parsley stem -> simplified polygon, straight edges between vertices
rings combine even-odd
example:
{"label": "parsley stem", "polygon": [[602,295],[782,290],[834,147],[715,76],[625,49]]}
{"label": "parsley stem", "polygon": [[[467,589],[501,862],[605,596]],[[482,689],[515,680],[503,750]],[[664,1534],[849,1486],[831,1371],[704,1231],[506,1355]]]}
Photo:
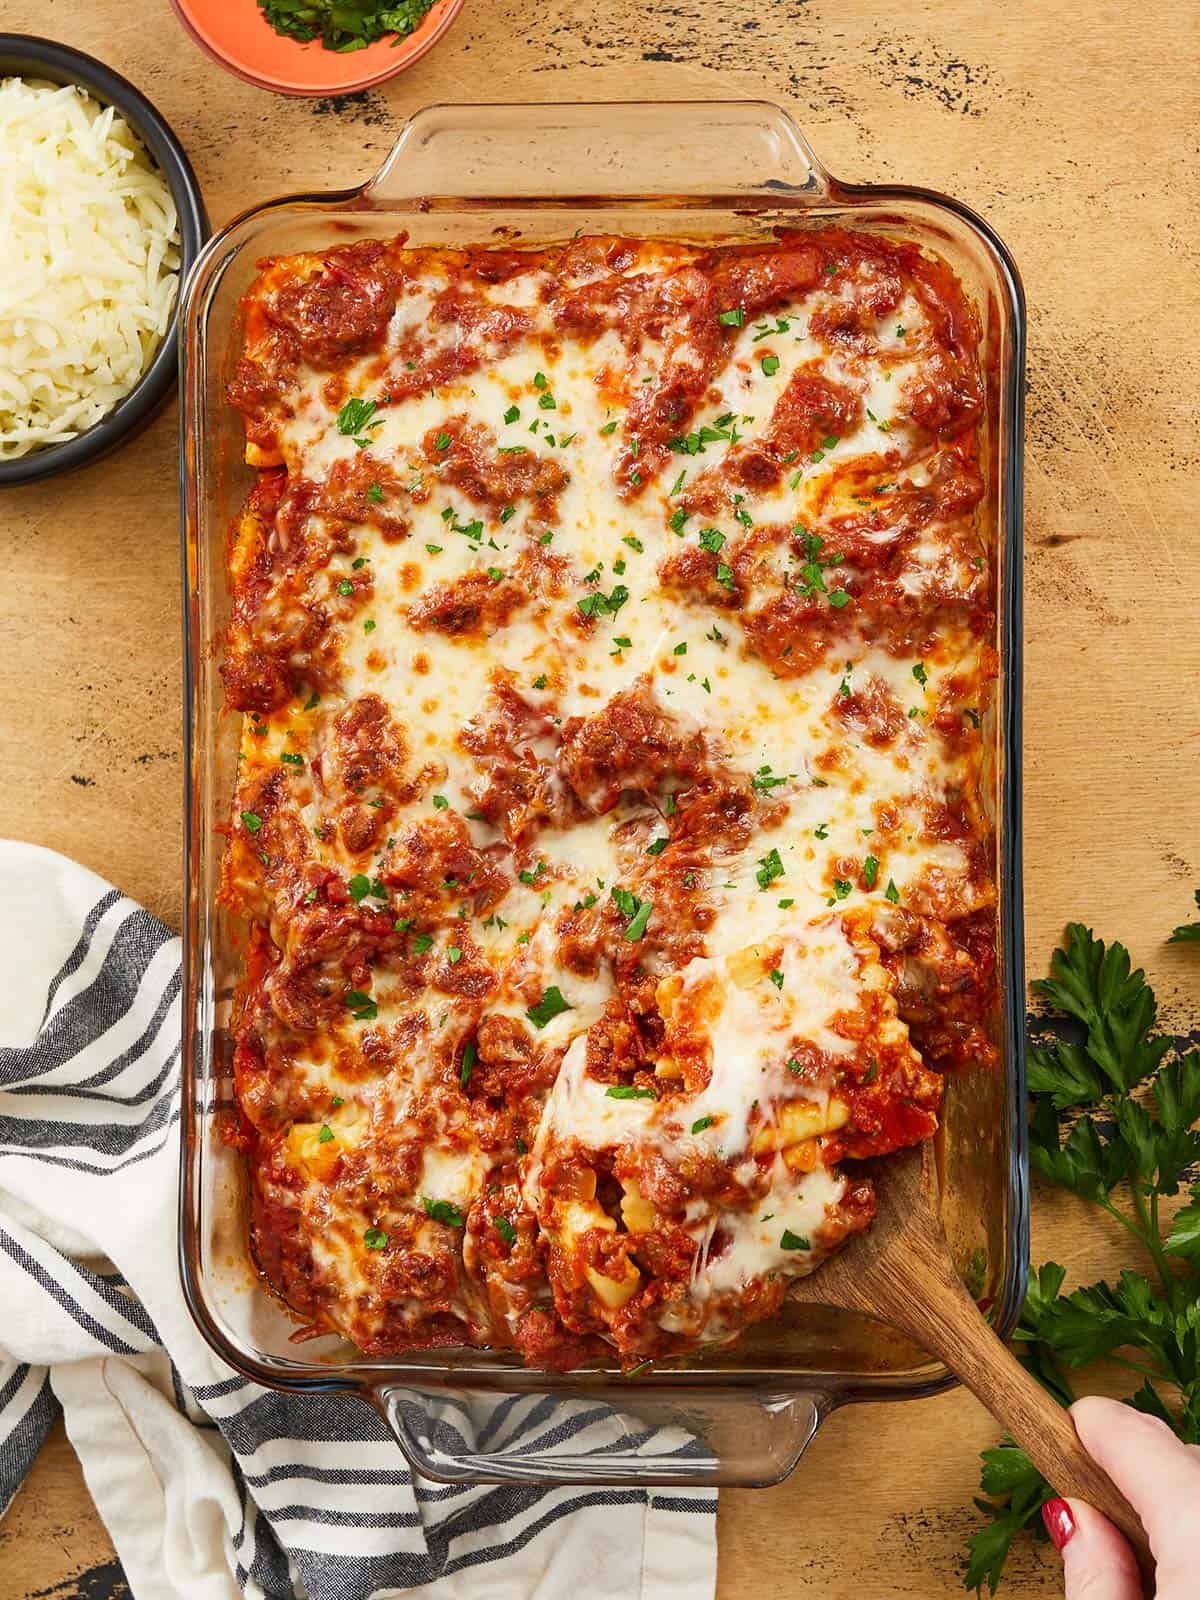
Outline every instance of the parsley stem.
{"label": "parsley stem", "polygon": [[1162,1287],[1170,1305],[1175,1305],[1175,1280],[1162,1249],[1159,1235],[1156,1229],[1152,1232],[1151,1218],[1146,1209],[1145,1199],[1140,1192],[1136,1178],[1131,1176],[1129,1186],[1139,1221],[1134,1221],[1117,1208],[1108,1197],[1098,1200],[1099,1204],[1136,1239],[1142,1244],[1152,1258]]}
{"label": "parsley stem", "polygon": [[1145,1196],[1135,1177],[1129,1184],[1133,1201],[1144,1231],[1144,1242],[1153,1260],[1160,1283],[1169,1306],[1174,1310],[1176,1303],[1177,1280],[1172,1272],[1161,1244],[1161,1236],[1157,1222],[1157,1193],[1152,1194],[1152,1208],[1148,1211]]}

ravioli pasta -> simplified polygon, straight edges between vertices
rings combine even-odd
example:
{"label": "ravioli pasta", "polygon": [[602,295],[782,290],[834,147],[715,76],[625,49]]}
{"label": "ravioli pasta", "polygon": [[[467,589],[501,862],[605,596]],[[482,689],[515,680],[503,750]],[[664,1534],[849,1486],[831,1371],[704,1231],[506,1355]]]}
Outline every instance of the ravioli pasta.
{"label": "ravioli pasta", "polygon": [[881,236],[819,229],[727,249],[601,236],[544,249],[455,251],[371,240],[265,262],[245,299],[243,350],[230,386],[257,479],[229,541],[232,611],[222,671],[243,731],[221,895],[249,930],[235,1016],[238,1114],[228,1131],[248,1163],[252,1250],[265,1277],[312,1330],[338,1332],[373,1357],[430,1345],[511,1346],[531,1364],[563,1369],[615,1353],[625,1367],[731,1337],[780,1308],[789,1286],[871,1223],[875,1199],[866,1161],[934,1133],[945,1071],[994,1059],[994,885],[982,760],[995,665],[992,566],[981,510],[979,328],[945,263]]}

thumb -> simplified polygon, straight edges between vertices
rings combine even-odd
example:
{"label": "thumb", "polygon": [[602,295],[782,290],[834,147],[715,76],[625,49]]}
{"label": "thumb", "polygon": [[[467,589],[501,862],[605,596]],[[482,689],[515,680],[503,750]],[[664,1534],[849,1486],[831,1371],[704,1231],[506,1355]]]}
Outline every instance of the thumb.
{"label": "thumb", "polygon": [[1143,1600],[1143,1592],[1136,1563],[1128,1544],[1108,1520],[1086,1503],[1076,1500],[1052,1499],[1043,1508],[1043,1518],[1051,1538],[1063,1557],[1066,1600]]}

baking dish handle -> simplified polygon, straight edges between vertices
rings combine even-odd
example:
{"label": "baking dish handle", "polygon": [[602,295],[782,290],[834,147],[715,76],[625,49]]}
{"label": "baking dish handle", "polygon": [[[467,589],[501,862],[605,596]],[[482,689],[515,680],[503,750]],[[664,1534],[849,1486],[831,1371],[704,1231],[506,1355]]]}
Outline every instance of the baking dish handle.
{"label": "baking dish handle", "polygon": [[362,191],[361,204],[393,207],[399,202],[454,197],[454,203],[522,199],[558,203],[629,195],[695,197],[697,203],[764,195],[825,197],[831,182],[795,121],[784,110],[763,101],[666,103],[441,105],[419,110],[405,125],[376,177]]}
{"label": "baking dish handle", "polygon": [[748,1392],[650,1391],[615,1404],[610,1391],[596,1390],[566,1397],[534,1393],[505,1396],[470,1391],[424,1390],[382,1383],[371,1394],[414,1471],[443,1483],[495,1483],[758,1487],[778,1483],[792,1471],[836,1400],[819,1390],[778,1396]]}

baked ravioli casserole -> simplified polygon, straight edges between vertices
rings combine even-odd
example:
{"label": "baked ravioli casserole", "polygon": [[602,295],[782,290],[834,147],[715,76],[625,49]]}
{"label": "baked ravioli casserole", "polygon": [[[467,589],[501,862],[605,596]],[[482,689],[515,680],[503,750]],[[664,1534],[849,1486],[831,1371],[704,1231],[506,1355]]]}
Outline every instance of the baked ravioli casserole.
{"label": "baked ravioli casserole", "polygon": [[990,545],[981,521],[979,324],[949,268],[914,245],[829,228],[724,249],[606,236],[541,249],[456,251],[372,240],[264,262],[244,301],[244,345],[229,389],[258,479],[229,538],[232,613],[222,663],[228,703],[243,723],[221,898],[248,931],[234,1014],[237,1114],[227,1129],[248,1163],[251,1246],[260,1271],[312,1334],[336,1332],[373,1358],[431,1345],[513,1346],[530,1364],[560,1370],[615,1353],[624,1368],[721,1340],[778,1311],[790,1285],[872,1222],[873,1189],[865,1162],[934,1133],[945,1072],[994,1060],[994,884],[982,755],[996,655]]}

